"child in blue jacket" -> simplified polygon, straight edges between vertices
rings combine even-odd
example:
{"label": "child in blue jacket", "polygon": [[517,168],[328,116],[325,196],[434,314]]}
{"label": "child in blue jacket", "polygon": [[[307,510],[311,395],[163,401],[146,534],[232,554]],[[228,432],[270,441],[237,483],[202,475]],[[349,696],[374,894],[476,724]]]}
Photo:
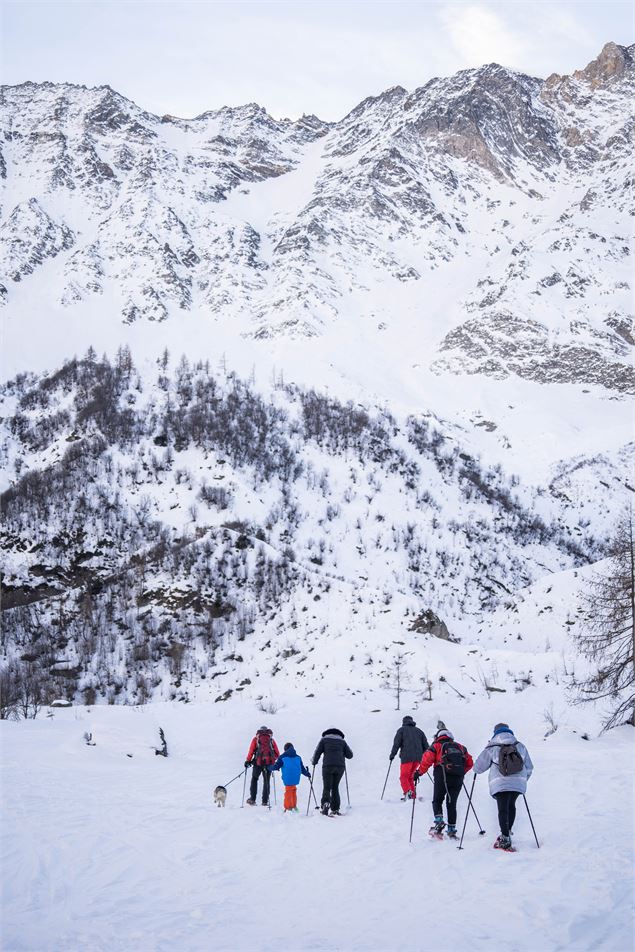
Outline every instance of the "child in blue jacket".
{"label": "child in blue jacket", "polygon": [[310,778],[309,770],[303,763],[301,758],[296,752],[292,743],[286,742],[282,753],[274,764],[269,766],[269,771],[281,769],[283,783],[285,787],[284,812],[298,812],[297,801],[297,786],[302,775]]}

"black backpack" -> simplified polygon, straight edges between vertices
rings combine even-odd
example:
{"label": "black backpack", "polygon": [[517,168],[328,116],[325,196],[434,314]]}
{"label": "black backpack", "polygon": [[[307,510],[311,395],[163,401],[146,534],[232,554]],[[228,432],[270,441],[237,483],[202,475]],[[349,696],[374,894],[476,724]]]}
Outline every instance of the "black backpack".
{"label": "black backpack", "polygon": [[524,765],[523,759],[517,749],[517,744],[505,744],[500,746],[498,761],[497,765],[500,773],[505,777],[520,773],[523,769]]}
{"label": "black backpack", "polygon": [[457,743],[451,740],[447,740],[441,744],[441,763],[446,773],[450,774],[463,776],[465,772],[465,753],[463,748]]}

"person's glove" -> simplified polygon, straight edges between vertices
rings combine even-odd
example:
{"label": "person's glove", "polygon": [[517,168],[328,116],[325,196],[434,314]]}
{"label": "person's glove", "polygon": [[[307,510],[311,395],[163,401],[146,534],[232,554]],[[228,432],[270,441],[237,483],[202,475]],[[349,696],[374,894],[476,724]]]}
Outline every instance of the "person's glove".
{"label": "person's glove", "polygon": [[421,775],[418,770],[415,770],[413,774],[413,782],[416,784],[420,778]]}
{"label": "person's glove", "polygon": [[244,764],[245,769],[246,769],[252,766],[252,761],[248,760],[246,760]]}
{"label": "person's glove", "polygon": [[389,755],[389,760],[392,764],[392,762],[394,759],[394,755]]}

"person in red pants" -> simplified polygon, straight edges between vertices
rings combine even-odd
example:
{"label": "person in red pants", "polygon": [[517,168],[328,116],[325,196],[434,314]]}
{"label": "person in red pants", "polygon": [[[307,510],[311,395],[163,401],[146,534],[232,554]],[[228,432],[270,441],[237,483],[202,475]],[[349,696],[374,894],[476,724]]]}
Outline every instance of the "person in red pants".
{"label": "person in red pants", "polygon": [[401,766],[400,775],[400,781],[403,793],[402,800],[413,799],[415,795],[415,788],[413,778],[414,772],[420,763],[424,753],[428,748],[428,743],[424,732],[416,726],[415,720],[408,715],[403,718],[401,727],[397,730],[389,758],[391,762],[399,751],[400,753]]}

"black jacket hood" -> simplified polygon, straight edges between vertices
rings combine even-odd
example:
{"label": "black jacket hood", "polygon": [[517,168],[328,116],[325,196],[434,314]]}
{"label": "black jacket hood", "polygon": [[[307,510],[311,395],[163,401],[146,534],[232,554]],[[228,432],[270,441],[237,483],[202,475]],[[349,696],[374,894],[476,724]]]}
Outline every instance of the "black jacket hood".
{"label": "black jacket hood", "polygon": [[344,733],[340,730],[336,728],[330,728],[322,733],[322,737],[329,735],[336,735],[344,739]]}
{"label": "black jacket hood", "polygon": [[405,726],[416,726],[416,723],[410,715],[406,715],[402,720],[402,725]]}

